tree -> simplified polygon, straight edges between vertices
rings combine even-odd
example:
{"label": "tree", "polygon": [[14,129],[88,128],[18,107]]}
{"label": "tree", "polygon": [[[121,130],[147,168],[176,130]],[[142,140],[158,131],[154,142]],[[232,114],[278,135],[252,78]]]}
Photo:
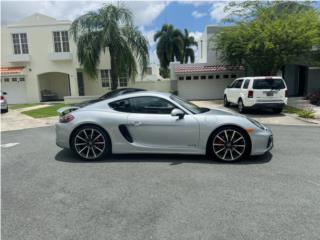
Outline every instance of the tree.
{"label": "tree", "polygon": [[168,67],[170,63],[176,60],[183,62],[183,52],[184,48],[183,35],[180,30],[176,29],[170,24],[165,24],[160,31],[156,32],[154,36],[154,41],[157,41],[157,45],[156,49],[158,58],[160,62],[160,74],[165,78],[169,76],[169,72]]}
{"label": "tree", "polygon": [[111,89],[113,90],[117,88],[118,82],[118,78],[122,76],[126,76],[133,79],[137,74],[138,66],[141,70],[143,74],[146,70],[149,56],[148,49],[148,42],[139,30],[133,25],[132,14],[129,10],[123,7],[118,7],[111,5],[105,5],[100,9],[96,11],[92,11],[79,17],[73,21],[70,31],[77,45],[77,49],[78,58],[80,63],[88,74],[93,77],[97,77],[97,68],[100,61],[100,54],[109,49],[111,65]]}
{"label": "tree", "polygon": [[189,33],[187,29],[184,29],[184,33],[183,37],[184,45],[183,55],[184,63],[188,63],[189,57],[191,63],[194,63],[195,59],[194,49],[193,51],[192,46],[198,46],[198,45],[193,36],[189,36]]}
{"label": "tree", "polygon": [[226,9],[234,17],[226,19],[235,24],[231,27],[227,27],[218,34],[216,38],[210,41],[215,41],[217,48],[221,52],[222,59],[232,64],[243,64],[249,67],[255,75],[274,75],[284,65],[296,61],[302,56],[308,53],[313,45],[319,45],[320,41],[320,23],[319,12],[313,8],[309,4],[279,2],[253,2],[248,1],[239,3],[230,3]]}

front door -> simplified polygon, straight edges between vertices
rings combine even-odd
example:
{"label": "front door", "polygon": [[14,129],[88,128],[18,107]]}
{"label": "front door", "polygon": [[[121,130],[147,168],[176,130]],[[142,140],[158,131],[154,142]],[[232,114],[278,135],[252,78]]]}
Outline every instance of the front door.
{"label": "front door", "polygon": [[141,97],[131,98],[132,113],[129,114],[128,119],[128,129],[133,139],[133,143],[138,147],[142,147],[152,149],[185,149],[186,152],[191,151],[198,147],[199,135],[199,125],[197,120],[191,115],[186,115],[181,119],[171,116],[171,112],[175,107],[172,103],[164,99],[157,97],[153,97]]}
{"label": "front door", "polygon": [[85,94],[84,90],[84,86],[83,73],[81,72],[77,72],[77,80],[78,86],[79,96],[84,96]]}

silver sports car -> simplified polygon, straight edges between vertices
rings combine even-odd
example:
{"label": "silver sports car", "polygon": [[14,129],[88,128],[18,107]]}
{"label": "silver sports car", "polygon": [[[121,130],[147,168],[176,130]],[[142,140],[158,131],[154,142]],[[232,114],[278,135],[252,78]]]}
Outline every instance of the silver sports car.
{"label": "silver sports car", "polygon": [[82,108],[70,107],[61,109],[60,121],[56,125],[56,144],[63,148],[68,148],[75,152],[81,159],[93,160],[102,158],[110,154],[131,153],[204,154],[223,161],[235,161],[249,155],[260,155],[265,153],[273,147],[273,136],[271,130],[253,119],[226,111],[214,109],[201,108],[177,96],[167,93],[144,91],[124,95],[98,102]]}

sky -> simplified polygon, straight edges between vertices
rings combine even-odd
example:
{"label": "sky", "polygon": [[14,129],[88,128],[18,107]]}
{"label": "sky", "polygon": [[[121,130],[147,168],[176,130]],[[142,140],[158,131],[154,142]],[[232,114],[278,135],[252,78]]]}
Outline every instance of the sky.
{"label": "sky", "polygon": [[[154,33],[160,29],[163,24],[168,23],[173,24],[175,28],[183,29],[187,28],[192,36],[198,40],[201,36],[207,24],[223,25],[223,19],[226,15],[223,8],[228,4],[227,1],[164,1],[148,1],[112,1],[113,4],[119,4],[128,8],[132,11],[135,25],[141,30],[149,42],[150,48],[150,63],[158,63],[155,47],[156,44],[153,40]],[[1,0],[1,25],[13,23],[35,13],[41,13],[55,18],[59,20],[72,20],[81,15],[89,11],[99,9],[104,3],[110,3],[110,1],[23,1],[5,1]],[[320,2],[315,4],[320,8]],[[197,57],[197,48],[195,50]]]}

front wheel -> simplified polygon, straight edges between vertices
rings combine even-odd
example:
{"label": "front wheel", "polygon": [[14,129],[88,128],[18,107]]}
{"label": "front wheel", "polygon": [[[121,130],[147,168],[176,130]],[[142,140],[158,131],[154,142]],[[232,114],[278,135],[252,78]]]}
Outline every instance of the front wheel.
{"label": "front wheel", "polygon": [[99,127],[95,126],[84,126],[78,129],[77,129],[72,138],[71,143],[72,150],[81,158],[85,160],[96,160],[100,159],[106,155],[111,152],[111,144],[108,136],[104,130]]}
{"label": "front wheel", "polygon": [[248,136],[245,131],[239,128],[230,126],[231,127],[224,127],[215,132],[212,136],[210,142],[210,152],[213,157],[221,161],[231,162],[239,160],[249,154],[250,146],[250,140]]}
{"label": "front wheel", "polygon": [[228,102],[227,97],[228,96],[224,95],[224,107],[229,107],[230,106],[230,102]]}

